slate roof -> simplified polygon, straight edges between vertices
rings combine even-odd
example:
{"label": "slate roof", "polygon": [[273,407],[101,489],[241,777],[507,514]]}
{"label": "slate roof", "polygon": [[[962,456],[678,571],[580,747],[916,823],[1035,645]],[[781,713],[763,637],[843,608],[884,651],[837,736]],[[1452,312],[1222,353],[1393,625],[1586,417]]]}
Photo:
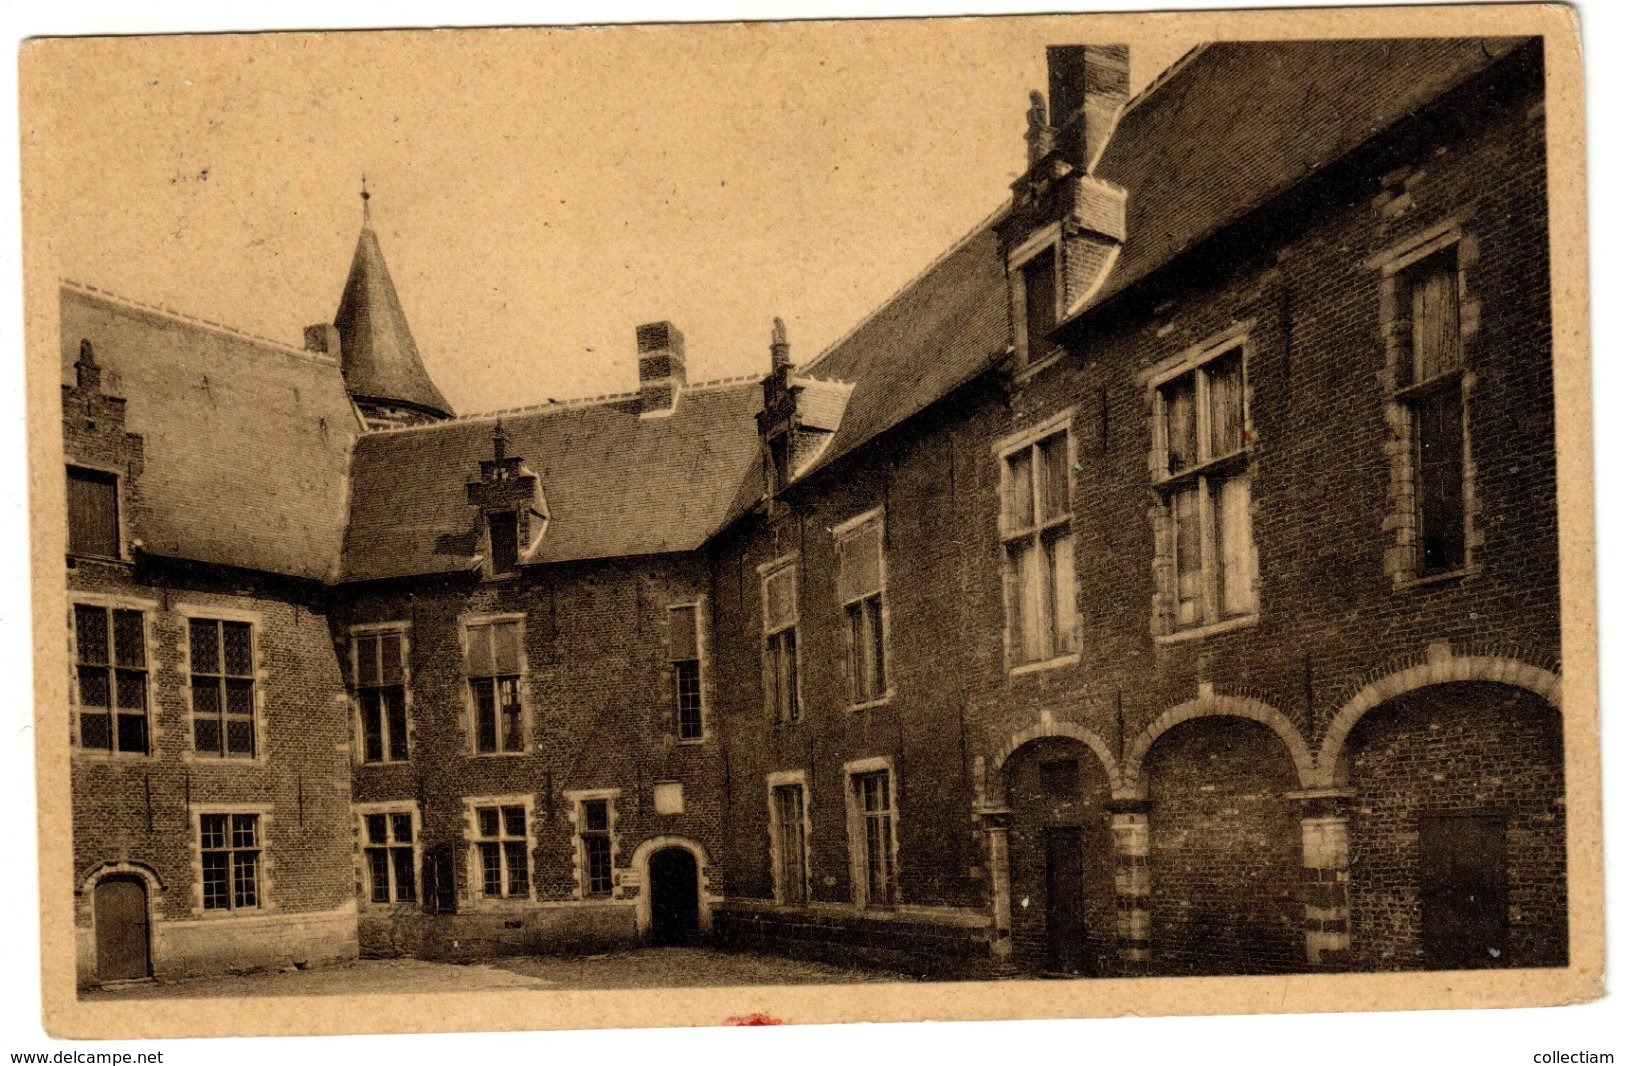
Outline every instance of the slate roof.
{"label": "slate roof", "polygon": [[418,408],[449,417],[453,410],[430,378],[418,352],[376,236],[369,225],[363,225],[335,322],[341,338],[343,376],[352,394],[358,398],[408,403]]}
{"label": "slate roof", "polygon": [[1523,42],[1517,38],[1419,38],[1212,43],[1194,51],[1125,109],[1093,172],[1128,192],[1126,240],[1115,267],[1090,302],[1100,305],[1175,258],[1493,63]]}
{"label": "slate roof", "polygon": [[991,228],[998,214],[982,223],[922,274],[851,332],[799,371],[804,375],[852,383],[853,389],[834,439],[803,476],[830,463],[915,414],[983,371],[1004,352],[1008,342],[1006,283],[996,235]]}
{"label": "slate roof", "polygon": [[136,535],[147,553],[317,580],[327,579],[336,567],[343,536],[350,447],[362,428],[335,362],[169,311],[146,307],[66,282],[60,290],[62,383],[72,385],[81,340],[90,339],[104,373],[104,392],[125,397],[127,429],[144,437],[144,465]]}
{"label": "slate roof", "polygon": [[468,570],[477,563],[479,515],[467,501],[465,485],[477,476],[479,460],[491,458],[493,423],[500,417],[507,439],[507,452],[540,476],[550,518],[534,563],[552,563],[694,550],[732,518],[734,501],[759,499],[760,456],[754,417],[762,405],[759,378],[696,385],[684,390],[672,415],[640,419],[637,394],[481,416],[365,435],[357,442],[353,467],[351,520],[343,554],[342,581],[355,582]]}

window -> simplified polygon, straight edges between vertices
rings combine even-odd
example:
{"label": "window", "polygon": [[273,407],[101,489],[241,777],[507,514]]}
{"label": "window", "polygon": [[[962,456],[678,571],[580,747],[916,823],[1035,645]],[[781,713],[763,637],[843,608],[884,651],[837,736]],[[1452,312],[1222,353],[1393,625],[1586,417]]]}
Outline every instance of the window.
{"label": "window", "polygon": [[424,855],[422,896],[425,911],[434,914],[457,914],[457,895],[455,873],[455,859],[453,847],[445,845],[438,845],[427,850]]}
{"label": "window", "polygon": [[1400,313],[1409,317],[1408,357],[1398,369],[1399,397],[1408,414],[1411,432],[1418,577],[1458,571],[1467,565],[1465,484],[1466,468],[1465,412],[1456,247],[1451,245],[1406,268],[1399,276]]}
{"label": "window", "polygon": [[848,666],[851,704],[860,705],[883,699],[888,690],[884,597],[883,528],[881,517],[877,516],[837,535],[838,593],[843,606],[848,634]]}
{"label": "window", "polygon": [[1257,558],[1252,534],[1248,420],[1246,413],[1243,347],[1235,342],[1214,350],[1201,364],[1159,384],[1156,391],[1160,451],[1157,486],[1169,530],[1162,589],[1166,604],[1165,630],[1198,628],[1256,612]]}
{"label": "window", "polygon": [[773,435],[769,441],[769,456],[772,479],[772,493],[778,493],[788,485],[791,477],[791,454],[789,432]]}
{"label": "window", "polygon": [[698,628],[699,614],[697,605],[684,605],[671,608],[669,612],[670,634],[670,658],[674,680],[677,721],[677,736],[680,741],[702,740],[704,734],[701,679],[701,663]]}
{"label": "window", "polygon": [[771,790],[771,806],[774,878],[779,902],[788,905],[803,905],[809,899],[809,873],[807,859],[806,813],[805,790],[801,783],[776,785]]}
{"label": "window", "polygon": [[69,466],[67,470],[67,479],[69,554],[114,559],[119,558],[121,541],[119,530],[118,499],[118,480],[115,474]]}
{"label": "window", "polygon": [[786,563],[766,574],[763,581],[765,650],[764,659],[764,685],[770,718],[775,723],[793,722],[800,719],[798,681],[796,571],[794,563]]}
{"label": "window", "polygon": [[893,845],[894,819],[891,790],[891,774],[889,769],[855,774],[850,778],[858,833],[858,902],[863,907],[890,907],[896,903],[896,865]]}
{"label": "window", "polygon": [[475,807],[475,817],[477,833],[476,846],[480,863],[482,895],[487,898],[505,898],[528,897],[530,893],[529,858],[526,808],[520,804]]}
{"label": "window", "polygon": [[246,622],[195,618],[189,619],[189,639],[194,750],[200,754],[224,757],[252,757],[256,754],[254,657],[252,624]]}
{"label": "window", "polygon": [[1055,247],[1051,245],[1023,264],[1020,269],[1022,291],[1023,331],[1025,365],[1037,364],[1060,350],[1047,336],[1056,326],[1058,318],[1059,288],[1057,276],[1057,260]]}
{"label": "window", "polygon": [[512,574],[518,567],[518,532],[517,515],[514,511],[489,514],[488,521],[490,556],[490,570],[492,575]]}
{"label": "window", "polygon": [[1077,652],[1077,626],[1074,549],[1073,545],[1069,434],[1064,427],[1006,452],[1003,459],[1003,497],[1001,529],[1005,552],[1008,641],[1012,666],[1040,662]]}
{"label": "window", "polygon": [[468,625],[466,629],[467,647],[466,667],[474,705],[476,751],[483,754],[520,752],[524,751],[523,714],[520,690],[520,631],[518,621],[500,621]]}
{"label": "window", "polygon": [[364,761],[369,762],[404,761],[409,757],[404,664],[404,633],[397,631],[357,634],[353,643],[355,662],[356,696],[361,722]]}
{"label": "window", "polygon": [[148,686],[144,613],[138,610],[79,604],[74,606],[75,645],[78,704],[78,741],[82,749],[124,753],[145,754],[149,753]]}
{"label": "window", "polygon": [[415,902],[418,898],[416,873],[414,820],[411,812],[364,813],[363,820],[365,834],[364,849],[370,882],[370,898],[373,903]]}
{"label": "window", "polygon": [[202,813],[199,819],[203,909],[208,910],[234,910],[253,909],[260,907],[260,816],[256,814],[232,813]]}
{"label": "window", "polygon": [[582,885],[585,896],[609,896],[613,891],[612,848],[609,801],[605,798],[580,801],[578,829],[581,851]]}

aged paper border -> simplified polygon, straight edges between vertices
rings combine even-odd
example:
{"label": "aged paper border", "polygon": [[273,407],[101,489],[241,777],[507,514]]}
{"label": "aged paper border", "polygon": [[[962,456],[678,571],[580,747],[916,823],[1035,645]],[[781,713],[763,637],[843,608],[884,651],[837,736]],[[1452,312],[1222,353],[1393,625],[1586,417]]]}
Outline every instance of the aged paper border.
{"label": "aged paper border", "polygon": [[[705,1025],[757,1010],[792,1023],[1261,1013],[1528,1006],[1585,1002],[1603,994],[1602,832],[1597,703],[1596,601],[1582,71],[1576,13],[1557,4],[1085,15],[1068,17],[1072,38],[1132,41],[1170,29],[1206,39],[1284,39],[1393,36],[1539,35],[1545,38],[1562,617],[1565,760],[1567,786],[1571,964],[1563,969],[1485,972],[1118,979],[1077,982],[942,983],[563,992],[555,991],[82,1002],[75,991],[67,719],[67,651],[59,637],[65,583],[60,561],[64,511],[60,422],[55,251],[51,223],[65,209],[48,132],[52,106],[60,100],[52,41],[25,44],[20,60],[25,308],[34,649],[43,1017],[48,1034],[59,1037],[148,1037],[480,1031]],[[785,32],[815,30],[819,23],[803,23]]]}

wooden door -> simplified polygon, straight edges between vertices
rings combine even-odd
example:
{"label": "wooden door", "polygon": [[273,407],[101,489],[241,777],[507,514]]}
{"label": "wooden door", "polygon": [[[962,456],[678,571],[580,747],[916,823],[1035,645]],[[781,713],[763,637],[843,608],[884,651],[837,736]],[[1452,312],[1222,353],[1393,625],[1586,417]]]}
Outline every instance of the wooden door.
{"label": "wooden door", "polygon": [[135,877],[111,876],[99,882],[94,889],[94,917],[96,936],[98,978],[105,982],[150,977],[147,892],[144,882]]}
{"label": "wooden door", "polygon": [[1430,965],[1442,968],[1486,968],[1508,965],[1508,903],[1505,818],[1497,815],[1422,815],[1419,820],[1421,926],[1424,955]]}
{"label": "wooden door", "polygon": [[1083,845],[1081,828],[1048,828],[1044,832],[1046,870],[1046,934],[1049,970],[1054,973],[1079,974],[1086,972],[1085,916],[1083,906]]}
{"label": "wooden door", "polygon": [[693,943],[699,936],[699,896],[698,867],[694,857],[687,849],[673,847],[660,850],[651,856],[648,867],[651,916],[651,942],[661,945],[677,945]]}

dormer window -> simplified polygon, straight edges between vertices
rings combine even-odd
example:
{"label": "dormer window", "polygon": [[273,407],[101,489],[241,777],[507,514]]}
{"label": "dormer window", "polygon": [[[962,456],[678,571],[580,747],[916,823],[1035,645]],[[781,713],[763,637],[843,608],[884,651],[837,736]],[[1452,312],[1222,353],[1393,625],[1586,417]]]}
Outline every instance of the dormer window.
{"label": "dormer window", "polygon": [[1024,317],[1022,365],[1032,365],[1041,362],[1060,350],[1047,336],[1055,328],[1059,315],[1059,290],[1055,247],[1051,245],[1044,248],[1021,266],[1020,271]]}
{"label": "dormer window", "polygon": [[516,512],[497,512],[488,516],[488,529],[490,556],[490,569],[493,576],[510,574],[516,571],[518,562],[518,528]]}
{"label": "dormer window", "polygon": [[780,433],[769,440],[769,448],[772,470],[774,494],[781,491],[787,486],[791,476],[789,433]]}
{"label": "dormer window", "polygon": [[121,542],[119,531],[118,496],[118,477],[114,474],[70,465],[67,469],[68,489],[68,550],[71,555],[111,559],[119,559]]}

